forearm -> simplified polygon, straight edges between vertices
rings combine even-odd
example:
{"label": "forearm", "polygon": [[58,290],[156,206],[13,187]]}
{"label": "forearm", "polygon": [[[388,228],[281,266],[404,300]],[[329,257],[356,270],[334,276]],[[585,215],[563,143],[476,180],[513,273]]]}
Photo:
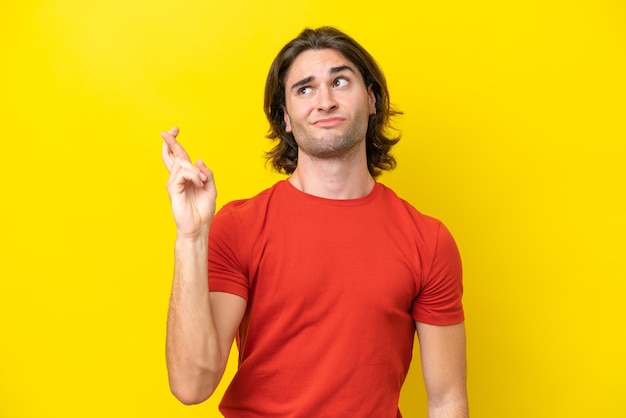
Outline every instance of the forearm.
{"label": "forearm", "polygon": [[210,396],[221,377],[226,362],[221,352],[214,320],[212,316],[209,294],[207,271],[207,234],[201,234],[201,238],[178,237],[175,246],[175,268],[168,316],[166,346],[166,354],[170,388],[180,401],[188,404],[201,402]]}

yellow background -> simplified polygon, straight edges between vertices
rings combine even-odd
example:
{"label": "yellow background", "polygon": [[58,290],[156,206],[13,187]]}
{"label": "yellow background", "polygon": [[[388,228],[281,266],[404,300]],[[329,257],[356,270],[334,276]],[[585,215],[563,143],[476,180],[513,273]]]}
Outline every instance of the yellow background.
{"label": "yellow background", "polygon": [[[201,157],[216,171],[220,203],[252,195],[281,177],[264,167],[262,152],[270,147],[262,106],[264,80],[270,63],[280,47],[306,26],[335,25],[357,38],[379,61],[388,77],[392,100],[405,114],[396,123],[405,136],[397,148],[398,169],[380,179],[424,212],[442,219],[455,234],[464,259],[467,314],[470,405],[473,417],[625,417],[624,243],[626,232],[624,195],[626,122],[626,5],[619,0],[438,1],[259,1],[35,0],[3,2],[0,8],[1,235],[0,272],[0,417],[216,417],[219,395],[201,406],[183,407],[168,392],[164,359],[164,329],[171,276],[174,231],[165,188],[166,172],[160,160],[160,131],[179,124],[182,140],[193,157]],[[400,402],[406,417],[426,417],[418,364],[414,362]]]}

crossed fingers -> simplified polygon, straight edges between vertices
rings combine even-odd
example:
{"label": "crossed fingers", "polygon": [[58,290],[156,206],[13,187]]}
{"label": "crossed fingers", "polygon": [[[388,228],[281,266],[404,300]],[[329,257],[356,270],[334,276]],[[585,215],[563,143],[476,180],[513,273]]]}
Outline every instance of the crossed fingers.
{"label": "crossed fingers", "polygon": [[168,132],[162,132],[161,135],[164,140],[162,150],[162,159],[172,178],[181,178],[187,181],[192,181],[197,187],[203,187],[208,177],[209,171],[202,161],[198,160],[194,166],[188,154],[176,138],[179,133],[179,129],[175,127]]}

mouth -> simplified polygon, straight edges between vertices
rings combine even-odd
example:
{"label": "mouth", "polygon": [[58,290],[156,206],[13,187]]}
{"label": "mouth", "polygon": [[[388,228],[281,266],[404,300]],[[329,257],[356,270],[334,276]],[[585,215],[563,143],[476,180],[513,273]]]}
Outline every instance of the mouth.
{"label": "mouth", "polygon": [[345,119],[341,117],[328,117],[330,118],[326,118],[318,120],[313,123],[314,126],[316,126],[324,128],[331,128],[337,126],[341,124],[345,121]]}

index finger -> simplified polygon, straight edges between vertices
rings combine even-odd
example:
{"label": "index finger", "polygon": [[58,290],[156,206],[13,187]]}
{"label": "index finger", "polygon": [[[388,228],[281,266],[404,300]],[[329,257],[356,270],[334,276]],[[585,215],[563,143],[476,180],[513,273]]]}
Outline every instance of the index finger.
{"label": "index finger", "polygon": [[[174,127],[168,132],[162,132],[161,135],[164,140],[167,147],[168,156],[183,159],[181,160],[191,161],[189,156],[185,150],[176,139],[176,137],[178,134],[178,128]],[[164,154],[163,156],[165,160],[166,147],[164,147]]]}

